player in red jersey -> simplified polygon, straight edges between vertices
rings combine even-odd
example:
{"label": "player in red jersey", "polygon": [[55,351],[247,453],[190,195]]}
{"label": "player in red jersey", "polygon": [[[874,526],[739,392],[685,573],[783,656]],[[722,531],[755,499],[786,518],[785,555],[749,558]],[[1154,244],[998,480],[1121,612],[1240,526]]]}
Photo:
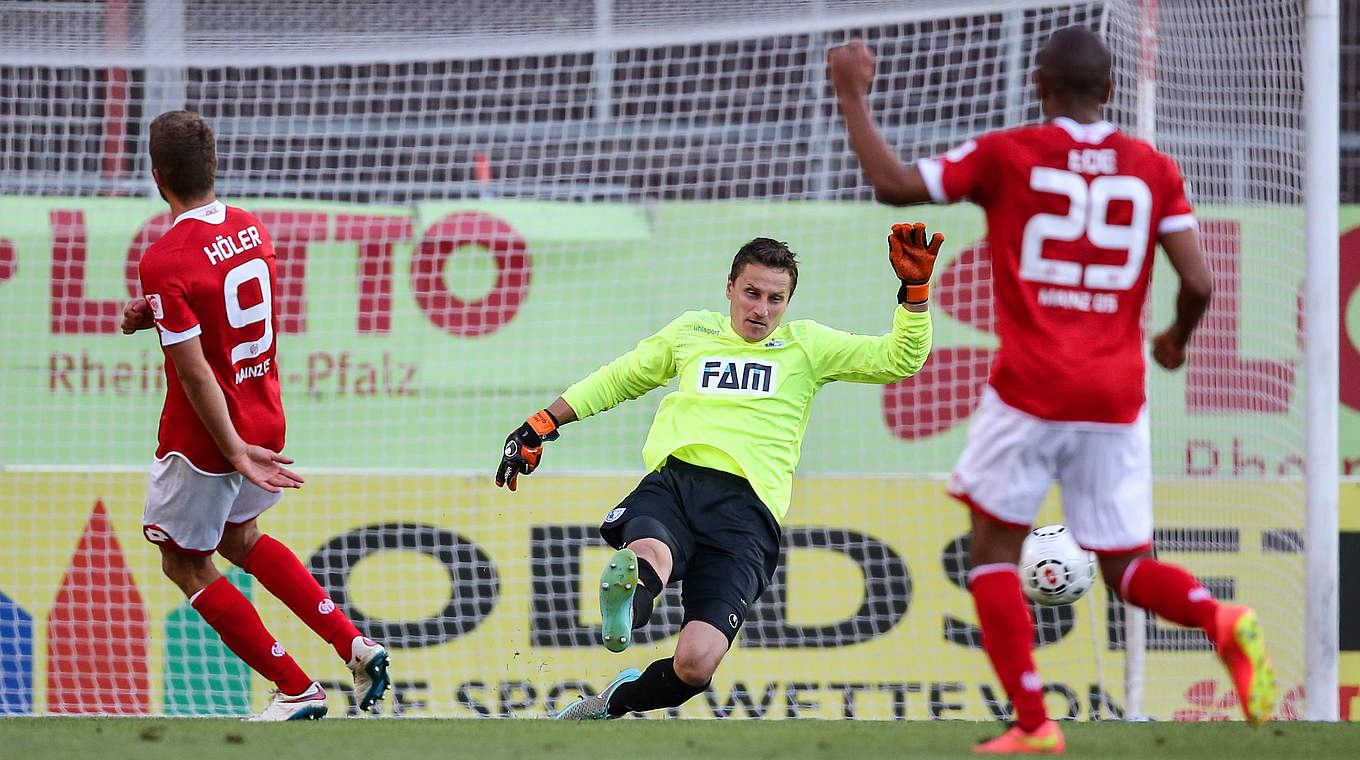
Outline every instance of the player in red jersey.
{"label": "player in red jersey", "polygon": [[865,101],[875,68],[872,52],[859,40],[829,51],[828,66],[852,146],[879,200],[893,205],[970,199],[986,212],[1000,348],[948,492],[971,508],[971,587],[987,654],[1014,706],[1016,725],[1003,736],[975,748],[984,753],[1061,752],[1065,745],[1057,724],[1047,718],[1031,650],[1033,628],[1016,570],[1022,544],[1053,479],[1061,486],[1065,519],[1077,540],[1098,555],[1104,579],[1123,599],[1179,624],[1204,629],[1229,669],[1247,720],[1255,726],[1271,717],[1274,683],[1257,618],[1246,606],[1220,604],[1188,571],[1154,558],[1152,543],[1151,471],[1140,316],[1148,291],[1154,248],[1159,242],[1181,281],[1174,322],[1152,340],[1152,357],[1167,370],[1185,362],[1187,342],[1210,300],[1211,282],[1177,164],[1145,142],[1129,138],[1100,116],[1112,93],[1111,54],[1095,34],[1079,26],[1057,31],[1038,53],[1034,82],[1046,123],[980,135],[943,155],[906,166],[882,137]]}
{"label": "player in red jersey", "polygon": [[127,304],[121,326],[125,334],[156,327],[166,359],[167,392],[143,521],[144,536],[161,548],[163,570],[236,655],[277,686],[277,692],[256,720],[320,719],[327,711],[325,691],[303,671],[266,629],[251,602],[215,568],[211,558],[214,551],[249,573],[332,646],[354,674],[356,704],[365,712],[379,701],[388,685],[388,654],[382,646],[362,636],[289,549],[257,528],[256,518],[280,500],[283,488],[298,488],[304,481],[284,466],[294,461],[282,455],[285,427],[277,365],[273,304],[276,258],[266,229],[253,215],[215,200],[214,181],[217,162],[212,131],[200,115],[176,110],[158,115],[149,128],[153,177],[174,218],[172,228],[145,252],[139,267],[143,296]]}

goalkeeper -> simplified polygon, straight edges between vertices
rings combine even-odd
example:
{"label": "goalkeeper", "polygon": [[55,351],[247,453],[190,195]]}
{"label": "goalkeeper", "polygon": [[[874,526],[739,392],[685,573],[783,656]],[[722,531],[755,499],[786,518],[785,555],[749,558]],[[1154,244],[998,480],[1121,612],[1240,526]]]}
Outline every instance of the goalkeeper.
{"label": "goalkeeper", "polygon": [[894,226],[888,239],[890,260],[900,282],[891,333],[877,337],[847,334],[807,319],[779,324],[797,285],[797,261],[787,244],[757,237],[736,252],[727,282],[730,316],[710,311],[688,311],[630,351],[567,389],[553,404],[533,415],[507,438],[495,482],[515,490],[517,475],[531,473],[541,460],[543,442],[557,439],[559,427],[640,396],[678,376],[678,388],[663,398],[642,451],[649,474],[604,520],[599,532],[616,551],[601,574],[602,643],[616,653],[628,647],[634,630],[645,626],[665,585],[682,579],[683,623],[674,656],[651,663],[644,672],[627,668],[600,693],[571,703],[557,718],[596,719],[677,706],[705,690],[745,619],[749,605],[761,596],[778,563],[781,521],[788,509],[792,479],[814,394],[834,380],[884,384],[911,376],[922,367],[931,349],[932,325],[928,309],[928,282],[943,236],[937,232],[928,243],[924,224]]}

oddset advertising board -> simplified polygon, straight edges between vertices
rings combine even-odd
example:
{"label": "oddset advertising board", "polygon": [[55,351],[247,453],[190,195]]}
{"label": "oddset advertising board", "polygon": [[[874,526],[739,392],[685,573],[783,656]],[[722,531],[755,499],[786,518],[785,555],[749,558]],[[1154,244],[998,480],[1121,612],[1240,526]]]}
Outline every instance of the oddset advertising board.
{"label": "oddset advertising board", "polygon": [[[882,243],[890,225],[912,215],[948,236],[933,288],[933,358],[916,378],[888,386],[831,384],[815,399],[784,534],[785,563],[708,691],[678,711],[689,717],[996,719],[1006,704],[977,644],[971,600],[963,586],[965,513],[942,492],[996,347],[979,211],[968,206],[899,210],[863,203],[729,203],[581,204],[496,201],[383,206],[226,198],[260,216],[277,249],[276,323],[290,454],[309,482],[261,522],[300,556],[339,606],[394,650],[394,712],[417,715],[542,717],[626,667],[670,654],[678,627],[678,600],[668,591],[653,623],[622,658],[596,644],[595,572],[607,553],[593,528],[641,477],[640,447],[661,391],[569,428],[515,495],[492,487],[491,470],[505,434],[572,383],[689,308],[727,309],[723,289],[734,250],[757,234],[787,240],[800,256],[800,282],[786,319],[808,318],[858,333],[887,331],[896,289]],[[140,513],[164,390],[163,357],[152,336],[118,334],[123,302],[139,294],[136,260],[171,224],[164,204],[145,199],[0,197],[0,294],[9,308],[2,320],[0,511],[14,529],[1,535],[0,626],[11,626],[16,655],[0,674],[0,712],[239,714],[261,699],[262,684],[227,654],[214,669],[201,666],[213,639],[160,571],[157,550],[141,538]],[[1301,225],[1300,210],[1202,206],[1198,212],[1217,291],[1187,368],[1149,374],[1158,534],[1164,556],[1192,567],[1218,594],[1257,604],[1267,631],[1282,632],[1281,715],[1288,717],[1300,699],[1302,566],[1302,348],[1283,310],[1295,309],[1300,282],[1283,282],[1268,265],[1282,227]],[[1121,613],[1100,587],[1070,609],[1041,620],[1038,656],[1052,712],[1088,719],[1123,712]],[[1150,624],[1147,704],[1156,717],[1205,720],[1233,716],[1222,671],[1203,640]],[[1360,371],[1360,206],[1341,209],[1341,376]],[[246,575],[234,573],[276,635],[315,677],[338,687],[346,673],[327,648]],[[96,663],[102,642],[118,641],[132,669],[81,697],[64,676]],[[1360,622],[1343,608],[1341,712],[1360,694]],[[1360,399],[1342,382],[1341,473],[1360,473]],[[1360,486],[1342,478],[1343,597],[1348,596],[1346,548],[1360,548]],[[1159,259],[1151,298],[1153,327],[1170,318],[1176,278]],[[1060,520],[1055,493],[1041,519]]]}

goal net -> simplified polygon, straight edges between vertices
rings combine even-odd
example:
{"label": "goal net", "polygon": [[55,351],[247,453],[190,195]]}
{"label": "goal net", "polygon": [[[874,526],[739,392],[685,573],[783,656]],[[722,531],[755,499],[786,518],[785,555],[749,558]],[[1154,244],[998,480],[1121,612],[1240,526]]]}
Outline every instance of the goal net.
{"label": "goal net", "polygon": [[[624,657],[599,647],[595,580],[606,551],[594,528],[643,475],[640,448],[664,389],[567,429],[516,494],[495,489],[491,477],[505,435],[572,383],[690,308],[725,311],[724,282],[735,249],[757,235],[785,240],[800,255],[802,279],[788,314],[864,334],[888,330],[897,286],[882,254],[889,224],[920,219],[949,237],[935,280],[935,353],[917,378],[887,387],[832,383],[815,400],[784,532],[784,561],[708,691],[678,711],[685,717],[1004,719],[1009,707],[984,658],[965,581],[967,513],[943,494],[996,348],[982,214],[972,205],[895,209],[875,204],[849,147],[824,74],[827,48],[858,35],[878,51],[872,108],[905,159],[936,155],[979,133],[1039,119],[1030,81],[1034,53],[1052,31],[1076,23],[1099,30],[1116,56],[1116,90],[1107,118],[1179,159],[1195,204],[1217,289],[1185,370],[1149,374],[1159,552],[1197,573],[1221,599],[1247,601],[1261,613],[1281,684],[1280,716],[1299,715],[1304,661],[1302,336],[1298,308],[1303,271],[1302,2],[888,2],[879,0],[466,2],[109,0],[105,3],[0,1],[0,415],[0,557],[0,713],[234,715],[260,708],[267,685],[232,656],[165,577],[139,526],[165,382],[155,338],[117,334],[123,300],[138,294],[135,261],[172,221],[149,176],[146,126],[160,112],[183,107],[205,115],[218,136],[218,196],[257,214],[277,249],[276,320],[290,454],[309,482],[261,519],[262,528],[291,547],[359,627],[391,648],[396,691],[388,715],[544,717],[622,669],[671,654],[681,617],[674,588]],[[1124,610],[1100,587],[1070,608],[1036,609],[1038,658],[1051,714],[1076,718],[1238,719],[1229,683],[1204,637],[1155,619],[1131,628],[1146,654],[1127,679]],[[332,694],[332,715],[350,710],[344,664],[249,576],[232,571],[275,635]],[[1172,316],[1176,277],[1160,260],[1147,315],[1152,330]],[[1061,521],[1056,492],[1040,519]]]}

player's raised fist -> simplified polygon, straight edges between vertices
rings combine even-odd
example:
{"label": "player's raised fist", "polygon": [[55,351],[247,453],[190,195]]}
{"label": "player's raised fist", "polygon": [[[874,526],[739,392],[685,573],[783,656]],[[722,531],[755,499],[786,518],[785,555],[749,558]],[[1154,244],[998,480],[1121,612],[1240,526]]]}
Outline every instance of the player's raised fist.
{"label": "player's raised fist", "polygon": [[868,92],[875,73],[875,62],[873,50],[858,39],[852,39],[849,43],[831,48],[828,52],[828,77],[836,94],[862,94]]}
{"label": "player's raised fist", "polygon": [[518,474],[531,474],[541,461],[543,442],[558,439],[556,419],[545,409],[532,416],[505,439],[501,461],[496,473],[495,482],[498,487],[507,487],[512,491],[516,491]]}

